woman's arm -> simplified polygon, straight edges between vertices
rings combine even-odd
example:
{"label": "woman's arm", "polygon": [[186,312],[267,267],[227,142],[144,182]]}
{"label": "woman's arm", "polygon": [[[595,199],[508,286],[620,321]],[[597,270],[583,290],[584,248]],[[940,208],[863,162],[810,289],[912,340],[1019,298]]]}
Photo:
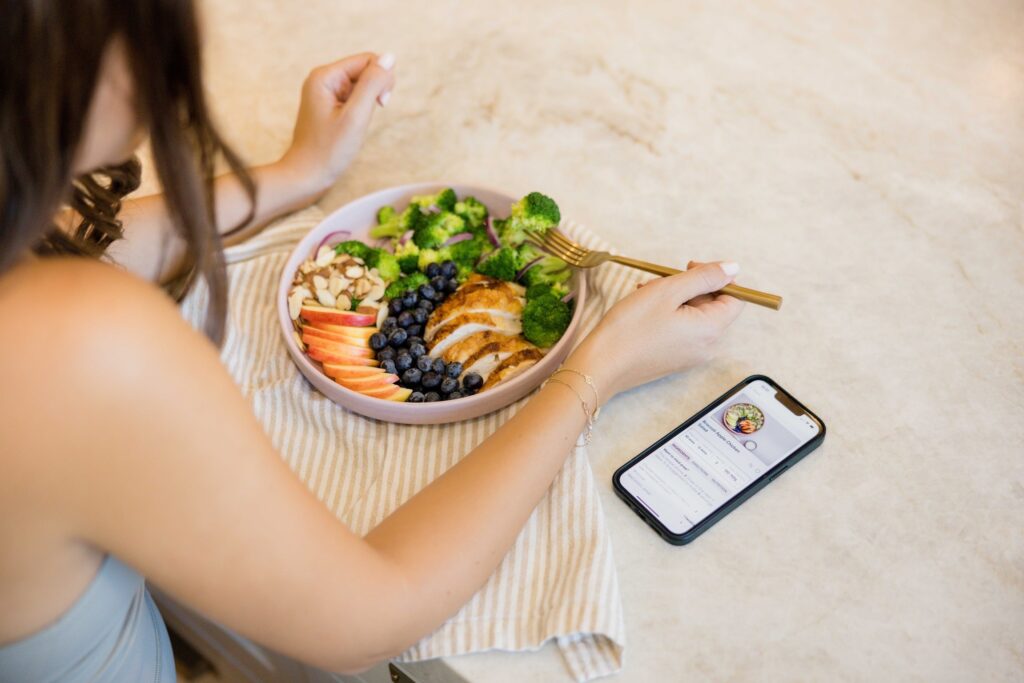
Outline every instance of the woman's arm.
{"label": "woman's arm", "polygon": [[[325,193],[350,164],[363,141],[375,108],[394,87],[394,59],[389,54],[379,57],[373,53],[362,53],[314,69],[303,84],[301,103],[291,146],[279,161],[250,170],[257,188],[256,205],[252,208],[242,185],[234,175],[229,174],[216,178],[214,189],[217,227],[221,233],[229,233],[225,240],[228,245],[240,242],[255,234],[274,218],[312,203]],[[183,265],[185,244],[174,232],[161,194],[125,200],[120,216],[125,225],[125,238],[111,246],[109,253],[115,261],[129,270],[149,280],[165,283],[179,273]],[[253,217],[243,226],[251,207]]]}
{"label": "woman's arm", "polygon": [[[38,321],[16,340],[0,338],[0,359],[20,358],[0,371],[21,393],[0,397],[0,409],[20,429],[5,435],[5,456],[19,476],[17,485],[0,483],[0,493],[14,509],[47,510],[56,532],[116,554],[184,603],[262,643],[313,664],[335,670],[359,670],[401,651],[435,628],[470,598],[497,566],[564,461],[585,421],[577,395],[562,385],[549,384],[496,433],[361,539],[346,528],[300,483],[273,448],[222,365],[213,346],[186,325],[166,298],[133,278],[97,264],[48,262],[25,266],[37,270],[25,295],[6,294],[19,303],[3,315]],[[741,303],[721,296],[696,305],[680,305],[731,280],[717,265],[707,265],[648,285],[618,305],[567,362],[593,377],[604,400],[619,390],[697,363],[740,310]],[[77,306],[46,312],[33,305],[74,287]],[[38,368],[44,364],[55,385],[39,382]],[[38,362],[23,362],[26,347]]]}

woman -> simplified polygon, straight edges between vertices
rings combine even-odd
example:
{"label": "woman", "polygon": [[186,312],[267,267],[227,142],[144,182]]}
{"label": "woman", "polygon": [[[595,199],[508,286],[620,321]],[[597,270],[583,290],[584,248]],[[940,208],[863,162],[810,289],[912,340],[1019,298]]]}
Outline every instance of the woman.
{"label": "woman", "polygon": [[[354,672],[401,651],[453,615],[496,568],[584,428],[592,389],[603,403],[622,390],[699,363],[742,307],[734,298],[713,295],[737,272],[734,264],[704,264],[644,287],[617,305],[566,360],[567,372],[541,390],[501,429],[363,538],[351,533],[298,481],[275,451],[217,358],[224,325],[225,279],[221,243],[242,238],[275,216],[314,201],[344,172],[361,143],[375,107],[385,104],[395,83],[392,57],[363,53],[314,70],[305,83],[292,145],[279,162],[246,171],[215,131],[203,102],[195,13],[187,0],[7,0],[0,35],[0,322],[0,416],[0,680],[174,680],[166,631],[142,583],[141,575],[193,608],[258,642],[320,668]],[[177,283],[178,291],[201,277],[211,290],[205,337],[187,326],[157,283]],[[139,180],[131,154],[145,133],[150,139],[163,196],[121,201]],[[213,181],[211,167],[219,154],[231,173]]]}

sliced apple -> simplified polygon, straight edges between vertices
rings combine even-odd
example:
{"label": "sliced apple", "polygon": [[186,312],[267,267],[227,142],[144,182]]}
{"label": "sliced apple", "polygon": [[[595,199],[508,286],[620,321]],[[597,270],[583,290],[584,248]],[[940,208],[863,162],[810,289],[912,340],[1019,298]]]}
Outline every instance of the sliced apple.
{"label": "sliced apple", "polygon": [[335,369],[343,367],[375,367],[379,366],[379,361],[369,358],[351,358],[345,363],[337,363],[327,362],[323,364],[325,374],[331,375],[332,371]]}
{"label": "sliced apple", "polygon": [[390,397],[395,393],[403,391],[404,389],[393,384],[382,385],[382,386],[364,389],[360,389],[359,392],[365,396],[390,400]]}
{"label": "sliced apple", "polygon": [[402,387],[398,387],[396,391],[390,395],[383,397],[387,400],[398,402],[405,402],[412,393],[412,389]]}
{"label": "sliced apple", "polygon": [[339,310],[321,306],[305,305],[300,308],[300,317],[312,323],[323,323],[335,325],[358,327],[369,327],[376,324],[376,313],[373,314]]}
{"label": "sliced apple", "polygon": [[364,390],[396,383],[399,378],[396,374],[385,373],[365,377],[355,378],[335,378],[335,381],[345,387],[353,390],[362,392]]}
{"label": "sliced apple", "polygon": [[372,357],[375,353],[368,347],[364,347],[356,346],[320,337],[313,336],[306,332],[302,336],[302,342],[311,348],[316,347],[336,355],[342,355],[358,357]]}
{"label": "sliced apple", "polygon": [[350,345],[362,348],[369,346],[368,337],[360,337],[327,331],[308,326],[303,326],[303,334]]}
{"label": "sliced apple", "polygon": [[367,327],[358,327],[320,323],[311,323],[304,326],[304,330],[317,330],[323,332],[337,334],[345,336],[363,339],[367,339],[379,330],[376,326]]}
{"label": "sliced apple", "polygon": [[318,361],[326,365],[358,365],[377,366],[379,362],[371,358],[363,356],[355,356],[347,355],[328,350],[310,344],[307,348],[307,355],[314,360]]}
{"label": "sliced apple", "polygon": [[356,365],[339,365],[330,363],[324,365],[325,374],[335,379],[342,378],[351,379],[370,376],[386,372],[380,367]]}

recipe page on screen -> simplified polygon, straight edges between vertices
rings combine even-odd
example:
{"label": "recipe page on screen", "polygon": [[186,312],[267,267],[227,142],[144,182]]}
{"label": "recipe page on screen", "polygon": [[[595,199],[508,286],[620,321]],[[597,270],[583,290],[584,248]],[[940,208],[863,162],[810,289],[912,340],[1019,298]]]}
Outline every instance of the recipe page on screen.
{"label": "recipe page on screen", "polygon": [[674,534],[685,533],[755,481],[763,474],[817,435],[820,428],[808,415],[797,416],[775,398],[776,389],[762,380],[755,380],[728,397],[702,418],[623,473],[619,482],[627,491]]}

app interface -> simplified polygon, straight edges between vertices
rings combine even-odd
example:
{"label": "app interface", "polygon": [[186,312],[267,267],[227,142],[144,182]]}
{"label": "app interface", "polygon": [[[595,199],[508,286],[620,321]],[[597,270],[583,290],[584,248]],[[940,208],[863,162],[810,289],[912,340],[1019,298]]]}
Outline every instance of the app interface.
{"label": "app interface", "polygon": [[756,380],[740,389],[699,420],[622,474],[620,481],[623,487],[674,534],[681,534],[703,520],[771,468],[817,435],[821,427],[809,417],[796,415],[776,399],[776,389],[762,380]]}

